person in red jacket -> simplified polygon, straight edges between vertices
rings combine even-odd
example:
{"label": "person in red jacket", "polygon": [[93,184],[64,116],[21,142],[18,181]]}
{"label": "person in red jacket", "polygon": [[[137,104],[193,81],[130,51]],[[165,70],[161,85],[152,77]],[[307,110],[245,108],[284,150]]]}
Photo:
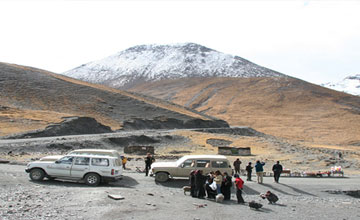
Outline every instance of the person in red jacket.
{"label": "person in red jacket", "polygon": [[234,175],[235,179],[235,183],[236,193],[237,199],[239,204],[244,204],[245,202],[242,196],[242,193],[244,181],[240,178],[238,174],[236,174]]}

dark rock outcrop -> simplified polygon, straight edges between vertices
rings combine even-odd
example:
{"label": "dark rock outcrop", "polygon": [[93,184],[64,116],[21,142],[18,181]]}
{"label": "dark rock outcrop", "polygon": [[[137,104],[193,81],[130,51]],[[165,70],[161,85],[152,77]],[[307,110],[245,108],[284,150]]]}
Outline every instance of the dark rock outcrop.
{"label": "dark rock outcrop", "polygon": [[156,118],[151,120],[147,119],[135,118],[136,119],[129,120],[124,122],[123,126],[123,130],[127,130],[150,129],[171,129],[194,128],[227,128],[229,127],[228,123],[222,120],[211,120],[193,119],[185,120],[185,121],[172,118]]}
{"label": "dark rock outcrop", "polygon": [[112,132],[111,128],[102,124],[98,122],[93,118],[86,117],[72,117],[68,118],[64,118],[65,120],[60,123],[47,126],[44,130],[38,130],[26,133],[13,135],[11,136],[5,137],[5,139],[30,138],[46,137],[57,136],[74,135],[91,134],[108,133]]}
{"label": "dark rock outcrop", "polygon": [[248,136],[264,136],[264,134],[253,129],[249,127],[233,127],[231,128],[211,128],[199,129],[195,131],[210,133],[225,134],[235,135]]}

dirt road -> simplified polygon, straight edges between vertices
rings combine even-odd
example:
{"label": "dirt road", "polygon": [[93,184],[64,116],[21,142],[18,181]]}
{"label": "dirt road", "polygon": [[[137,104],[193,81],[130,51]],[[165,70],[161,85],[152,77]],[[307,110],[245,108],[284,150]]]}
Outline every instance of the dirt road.
{"label": "dirt road", "polygon": [[[13,219],[100,219],[104,220],[111,219],[207,219],[233,219],[237,218],[258,219],[360,219],[360,199],[337,192],[348,190],[359,190],[360,177],[342,178],[280,178],[280,184],[273,183],[273,179],[269,177],[264,179],[263,185],[252,182],[245,182],[244,197],[246,201],[254,200],[262,203],[264,207],[258,211],[251,210],[247,205],[239,205],[235,203],[235,195],[232,193],[232,201],[220,204],[210,200],[196,199],[184,194],[181,187],[187,184],[187,180],[183,179],[172,180],[163,184],[157,184],[152,177],[145,177],[143,173],[137,173],[130,170],[125,171],[123,180],[118,182],[93,188],[87,186],[82,183],[66,182],[56,180],[39,182],[29,181],[28,174],[24,172],[25,166],[0,164],[0,215],[2,220]],[[278,205],[270,205],[258,195],[268,190],[272,191],[280,197]],[[124,200],[115,200],[108,198],[109,194],[123,195]],[[328,189],[336,194],[327,193]]]}

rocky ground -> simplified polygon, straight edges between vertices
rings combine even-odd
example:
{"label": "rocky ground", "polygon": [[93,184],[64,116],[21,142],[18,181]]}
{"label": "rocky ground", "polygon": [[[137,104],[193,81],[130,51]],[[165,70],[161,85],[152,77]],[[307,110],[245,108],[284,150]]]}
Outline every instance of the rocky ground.
{"label": "rocky ground", "polygon": [[[242,128],[234,129],[224,131],[166,130],[145,130],[86,135],[80,135],[22,139],[0,140],[0,219],[89,219],[170,219],[229,219],[239,217],[254,219],[359,219],[358,209],[360,208],[359,191],[360,178],[359,173],[359,150],[347,148],[342,150],[341,146],[319,146],[298,142],[294,142],[259,133],[251,129]],[[73,149],[84,148],[94,148],[115,149],[122,153],[125,146],[154,146],[157,161],[171,161],[186,154],[217,154],[217,146],[251,147],[252,155],[240,157],[244,165],[259,159],[266,162],[265,171],[270,172],[273,161],[280,160],[285,167],[294,171],[308,171],[329,170],[330,166],[341,165],[345,170],[345,178],[338,177],[310,178],[282,177],[279,184],[274,183],[272,177],[266,177],[262,185],[252,182],[245,182],[244,197],[247,202],[254,200],[261,203],[265,206],[258,211],[252,210],[246,205],[236,205],[234,193],[231,201],[220,204],[210,200],[195,199],[183,193],[182,187],[189,184],[186,179],[176,179],[163,184],[156,183],[152,177],[145,177],[144,173],[136,172],[137,168],[144,169],[143,155],[125,154],[129,159],[122,181],[93,188],[81,183],[47,180],[40,182],[32,182],[24,171],[25,164],[46,155],[64,154]],[[268,190],[272,191],[280,197],[279,205],[270,205],[258,195]],[[112,200],[108,195],[121,195],[124,200]],[[343,154],[342,158],[336,157],[340,149]],[[228,156],[232,162],[238,156]]]}
{"label": "rocky ground", "polygon": [[[238,128],[196,130],[192,129],[126,131],[111,133],[84,135],[74,135],[54,137],[33,138],[21,139],[0,139],[0,159],[11,163],[22,164],[38,159],[43,156],[65,154],[73,149],[88,148],[114,149],[123,154],[124,148],[130,146],[154,146],[156,158],[163,159],[175,159],[188,154],[218,154],[217,146],[251,147],[251,155],[245,156],[241,156],[242,165],[243,169],[247,163],[259,160],[266,162],[265,171],[270,173],[272,165],[279,160],[286,169],[291,169],[291,171],[301,173],[311,171],[328,171],[335,166],[341,166],[347,175],[360,175],[360,153],[358,147],[351,147],[314,145],[310,143],[291,141],[260,133],[250,128],[244,127]],[[124,154],[131,160],[141,160],[145,155],[129,154]],[[228,156],[229,160],[233,161],[239,156]],[[340,151],[342,153],[342,157],[337,156]]]}
{"label": "rocky ground", "polygon": [[[138,173],[133,169],[130,161],[128,165],[132,168],[125,171],[123,179],[117,182],[90,188],[83,183],[67,182],[56,180],[45,180],[41,182],[33,182],[29,180],[28,174],[24,172],[25,166],[16,165],[0,164],[0,215],[3,220],[14,219],[90,219],[170,219],[232,219],[241,217],[249,219],[359,219],[360,199],[347,195],[344,191],[359,190],[360,179],[357,175],[349,178],[280,178],[280,184],[274,183],[272,178],[266,177],[262,185],[255,182],[246,181],[244,191],[244,198],[247,202],[254,200],[264,205],[259,211],[252,210],[246,205],[238,205],[235,201],[235,197],[233,193],[231,201],[223,203],[216,203],[211,200],[193,198],[183,193],[182,187],[189,182],[185,179],[175,179],[163,184],[157,184],[152,177],[145,177],[144,173]],[[272,206],[258,196],[268,190],[270,190],[279,196],[278,204]],[[109,195],[122,195],[123,200],[112,200]]]}

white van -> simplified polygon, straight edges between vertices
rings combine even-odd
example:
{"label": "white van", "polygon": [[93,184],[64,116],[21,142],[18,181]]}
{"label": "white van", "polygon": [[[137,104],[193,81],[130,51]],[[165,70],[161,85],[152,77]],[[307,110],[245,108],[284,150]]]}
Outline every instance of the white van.
{"label": "white van", "polygon": [[212,171],[214,172],[218,170],[222,173],[226,172],[231,175],[232,171],[231,165],[229,161],[225,156],[221,155],[187,155],[189,156],[184,156],[175,162],[157,162],[153,163],[151,167],[151,171],[155,176],[155,180],[159,182],[165,182],[171,177],[188,177],[192,170],[202,170],[205,175]]}

